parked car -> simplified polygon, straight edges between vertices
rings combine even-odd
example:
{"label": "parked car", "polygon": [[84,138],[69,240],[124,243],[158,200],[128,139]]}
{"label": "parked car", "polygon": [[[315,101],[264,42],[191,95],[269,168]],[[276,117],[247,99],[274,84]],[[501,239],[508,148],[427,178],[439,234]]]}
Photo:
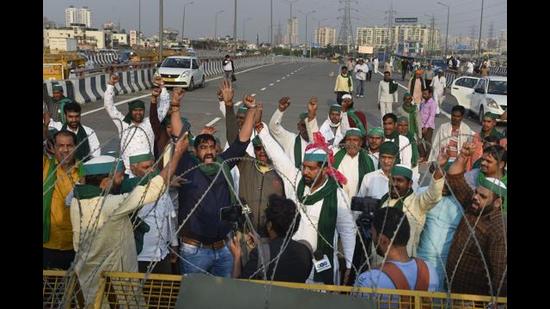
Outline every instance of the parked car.
{"label": "parked car", "polygon": [[471,101],[475,86],[480,78],[472,76],[463,76],[457,78],[452,82],[451,87],[451,95],[457,99],[458,105],[464,106],[466,110],[471,110]]}
{"label": "parked car", "polygon": [[197,57],[185,56],[173,56],[165,58],[159,67],[156,74],[161,76],[167,88],[176,87],[183,87],[190,91],[197,87],[197,84],[201,88],[205,86],[206,78],[204,70]]}
{"label": "parked car", "polygon": [[[474,92],[471,99],[471,105],[470,110],[477,115],[481,124],[485,112],[491,112],[500,116],[507,110],[507,77],[503,76],[489,76],[479,80],[474,88]],[[505,120],[497,119],[497,121],[507,122]]]}

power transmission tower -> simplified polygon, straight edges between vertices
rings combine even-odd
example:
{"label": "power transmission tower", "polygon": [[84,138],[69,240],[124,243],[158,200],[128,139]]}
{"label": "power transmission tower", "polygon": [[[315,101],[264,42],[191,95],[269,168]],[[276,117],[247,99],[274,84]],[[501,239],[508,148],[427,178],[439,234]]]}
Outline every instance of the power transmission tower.
{"label": "power transmission tower", "polygon": [[393,50],[393,41],[392,37],[393,29],[393,24],[394,14],[396,14],[396,12],[393,8],[393,2],[391,2],[390,5],[390,9],[384,12],[387,16],[388,24],[388,34],[387,38],[388,38],[386,45],[386,51],[388,48],[389,46],[390,54]]}
{"label": "power transmission tower", "polygon": [[495,23],[491,22],[488,31],[488,48],[492,48],[491,49],[496,47],[496,41],[494,35],[494,24]]}
{"label": "power transmission tower", "polygon": [[351,22],[351,6],[352,2],[357,3],[357,1],[353,0],[340,0],[338,1],[345,6],[338,11],[343,11],[343,16],[339,17],[339,19],[342,19],[342,23],[340,29],[337,41],[337,45],[342,45],[347,47],[347,51],[349,54],[350,46],[353,47],[353,30]]}

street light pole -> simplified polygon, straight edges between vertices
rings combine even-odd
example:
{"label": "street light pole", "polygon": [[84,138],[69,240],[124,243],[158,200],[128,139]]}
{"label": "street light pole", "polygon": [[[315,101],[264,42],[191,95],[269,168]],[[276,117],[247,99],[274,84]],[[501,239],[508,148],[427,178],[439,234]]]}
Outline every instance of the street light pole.
{"label": "street light pole", "polygon": [[273,47],[273,0],[270,0],[270,45],[272,49]]}
{"label": "street light pole", "polygon": [[246,41],[245,34],[245,23],[248,21],[252,20],[252,17],[247,17],[249,18],[243,19],[242,35],[242,39],[245,41]]}
{"label": "street light pole", "polygon": [[139,0],[138,7],[138,25],[137,44],[138,46],[140,42],[141,32],[141,0]]}
{"label": "street light pole", "polygon": [[440,2],[436,2],[439,4],[443,6],[447,7],[447,24],[446,31],[445,48],[444,57],[446,57],[448,48],[448,39],[449,27],[450,9],[450,5]]}
{"label": "street light pole", "polygon": [[186,4],[185,2],[183,12],[182,26],[181,39],[183,43],[184,37],[184,30],[185,20],[186,6],[189,5],[193,4],[195,2],[193,1],[187,3]]}
{"label": "street light pole", "polygon": [[163,41],[163,0],[159,0],[159,60],[162,61]]}
{"label": "street light pole", "polygon": [[234,48],[234,52],[236,52],[237,44],[237,0],[234,0],[234,27],[233,32]]}
{"label": "street light pole", "polygon": [[288,3],[289,1],[290,7],[290,12],[289,29],[289,48],[291,52],[292,46],[292,41],[293,23],[292,12],[293,4],[299,1],[297,0],[287,0]]}
{"label": "street light pole", "polygon": [[219,10],[221,11],[216,12],[215,17],[215,27],[214,40],[217,40],[217,23],[218,15],[224,12],[224,10]]}
{"label": "street light pole", "polygon": [[478,51],[480,57],[481,55],[481,42],[482,28],[483,14],[484,0],[482,0],[481,12],[480,21],[480,29],[479,34],[478,47]]}

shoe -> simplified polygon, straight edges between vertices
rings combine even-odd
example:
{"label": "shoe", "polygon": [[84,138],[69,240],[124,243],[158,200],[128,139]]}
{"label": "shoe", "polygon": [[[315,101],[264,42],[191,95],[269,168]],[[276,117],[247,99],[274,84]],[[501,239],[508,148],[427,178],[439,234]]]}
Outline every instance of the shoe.
{"label": "shoe", "polygon": [[360,95],[361,98],[365,97],[363,96],[365,95]]}
{"label": "shoe", "polygon": [[360,95],[356,95],[356,97],[360,97]]}

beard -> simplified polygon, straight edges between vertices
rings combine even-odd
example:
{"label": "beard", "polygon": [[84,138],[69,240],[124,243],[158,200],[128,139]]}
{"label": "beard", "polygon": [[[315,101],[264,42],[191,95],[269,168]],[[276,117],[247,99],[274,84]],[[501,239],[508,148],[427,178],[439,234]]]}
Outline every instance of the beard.
{"label": "beard", "polygon": [[313,179],[308,179],[310,178],[303,177],[304,181],[304,184],[309,187],[311,187],[313,184]]}

